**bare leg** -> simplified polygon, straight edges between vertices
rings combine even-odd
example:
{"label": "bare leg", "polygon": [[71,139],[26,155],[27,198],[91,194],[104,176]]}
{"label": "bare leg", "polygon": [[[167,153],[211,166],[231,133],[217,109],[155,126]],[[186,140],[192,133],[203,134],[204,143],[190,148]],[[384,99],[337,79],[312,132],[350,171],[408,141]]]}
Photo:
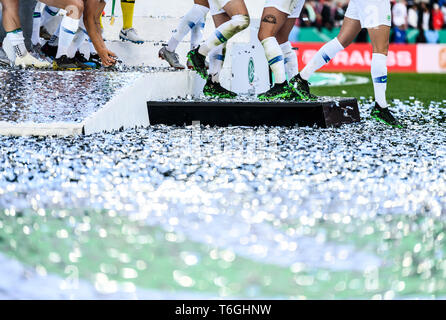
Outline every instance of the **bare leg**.
{"label": "bare leg", "polygon": [[206,0],[194,0],[194,4],[196,4],[204,6],[208,8],[209,8],[209,2]]}
{"label": "bare leg", "polygon": [[3,8],[3,26],[6,32],[10,32],[15,30],[21,28],[21,25],[19,15],[19,1],[17,0],[3,0],[1,1]]}
{"label": "bare leg", "polygon": [[226,4],[223,8],[230,18],[231,17],[236,15],[240,15],[249,16],[249,13],[245,3],[244,0],[231,0],[230,2]]}
{"label": "bare leg", "polygon": [[389,54],[388,53],[389,44],[390,32],[390,27],[382,25],[381,26],[374,28],[372,28],[368,29],[368,31],[371,41],[373,49],[373,53],[377,53],[385,55]]}
{"label": "bare leg", "polygon": [[262,41],[267,38],[271,37],[275,37],[286,23],[287,19],[287,14],[273,7],[268,7],[264,9],[261,20],[261,23],[258,36],[260,41]]}
{"label": "bare leg", "polygon": [[356,20],[345,17],[340,32],[337,37],[338,40],[344,48],[348,47],[355,39],[361,30],[361,25],[359,20]]}
{"label": "bare leg", "polygon": [[282,44],[287,42],[289,38],[289,36],[295,24],[296,20],[296,18],[288,18],[282,27],[276,35],[277,41],[278,39],[279,44]]}

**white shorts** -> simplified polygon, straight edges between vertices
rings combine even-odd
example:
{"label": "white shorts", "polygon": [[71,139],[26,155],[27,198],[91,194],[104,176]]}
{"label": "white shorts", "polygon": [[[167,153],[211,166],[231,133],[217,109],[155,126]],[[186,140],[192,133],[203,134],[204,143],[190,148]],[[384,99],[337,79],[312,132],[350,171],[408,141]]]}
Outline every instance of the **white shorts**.
{"label": "white shorts", "polygon": [[269,7],[273,7],[289,15],[289,18],[297,18],[299,17],[305,2],[305,0],[266,0],[266,2],[264,6],[265,8]]}
{"label": "white shorts", "polygon": [[370,28],[377,27],[381,25],[391,26],[391,11],[390,0],[350,0],[345,16],[351,19],[359,20],[362,28]]}
{"label": "white shorts", "polygon": [[210,12],[211,16],[223,13],[225,13],[225,10],[222,8],[231,0],[209,0]]}

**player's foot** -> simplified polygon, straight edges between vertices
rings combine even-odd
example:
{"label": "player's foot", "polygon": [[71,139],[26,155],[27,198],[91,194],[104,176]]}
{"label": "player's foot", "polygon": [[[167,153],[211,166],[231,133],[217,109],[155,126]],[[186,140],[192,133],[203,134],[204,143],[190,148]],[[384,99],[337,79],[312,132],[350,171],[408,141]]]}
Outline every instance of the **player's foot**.
{"label": "player's foot", "polygon": [[69,58],[65,55],[63,55],[59,58],[55,58],[53,62],[53,66],[54,70],[73,71],[81,70],[82,69],[74,58]]}
{"label": "player's foot", "polygon": [[79,67],[83,70],[89,70],[94,69],[96,68],[96,64],[88,61],[83,54],[78,51],[77,51],[74,57],[75,60]]}
{"label": "player's foot", "polygon": [[290,80],[290,85],[292,85],[298,92],[302,99],[307,100],[317,100],[317,96],[314,95],[310,93],[310,89],[308,81],[301,78],[300,74],[298,74]]}
{"label": "player's foot", "polygon": [[381,108],[378,103],[375,102],[375,106],[373,108],[371,112],[371,117],[379,121],[395,128],[403,128],[403,126],[391,113],[389,109],[390,108]]}
{"label": "player's foot", "polygon": [[144,40],[138,36],[138,35],[135,29],[134,28],[131,28],[127,29],[123,29],[120,31],[119,38],[123,41],[129,41],[136,44],[143,44],[144,42]]}
{"label": "player's foot", "polygon": [[286,81],[278,85],[277,82],[271,89],[266,92],[259,95],[258,94],[258,99],[263,101],[270,100],[302,100],[301,98],[293,87]]}
{"label": "player's foot", "polygon": [[88,62],[93,63],[95,64],[97,69],[101,68],[102,64],[101,60],[98,54],[96,53],[91,53],[89,58]]}
{"label": "player's foot", "polygon": [[164,46],[160,49],[159,54],[159,58],[160,58],[168,62],[170,66],[176,69],[181,70],[185,69],[185,66],[180,63],[179,61],[179,57],[177,53],[167,50],[167,47]]}
{"label": "player's foot", "polygon": [[188,61],[192,64],[193,70],[195,70],[202,78],[207,80],[207,75],[208,77],[206,66],[206,57],[202,55],[198,52],[199,48],[199,47],[195,49],[190,51],[187,55]]}
{"label": "player's foot", "polygon": [[47,41],[41,48],[41,52],[49,58],[53,60],[54,60],[57,54],[58,48],[57,46],[50,46]]}
{"label": "player's foot", "polygon": [[23,68],[30,67],[32,67],[40,69],[50,68],[51,64],[47,61],[40,60],[33,56],[28,52],[27,54],[21,57],[16,57],[15,64],[15,66],[19,66]]}
{"label": "player's foot", "polygon": [[[187,63],[186,65],[189,70],[193,70],[193,68],[192,63],[188,60],[187,59]],[[207,71],[209,68],[209,64],[207,60],[205,61],[206,67]]]}
{"label": "player's foot", "polygon": [[203,92],[205,96],[230,99],[234,98],[238,95],[237,94],[222,87],[220,83],[212,81],[211,77],[209,77],[204,87]]}

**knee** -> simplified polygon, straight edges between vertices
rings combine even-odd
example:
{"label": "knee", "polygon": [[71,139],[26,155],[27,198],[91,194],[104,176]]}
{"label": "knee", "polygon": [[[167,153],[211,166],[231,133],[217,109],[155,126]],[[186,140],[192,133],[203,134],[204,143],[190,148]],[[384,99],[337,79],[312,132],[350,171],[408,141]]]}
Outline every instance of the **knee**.
{"label": "knee", "polygon": [[84,9],[84,4],[83,0],[70,0],[69,5],[66,7],[67,15],[73,18],[79,18],[82,16]]}
{"label": "knee", "polygon": [[234,15],[231,20],[235,30],[238,32],[245,30],[249,26],[250,22],[250,17],[247,15]]}

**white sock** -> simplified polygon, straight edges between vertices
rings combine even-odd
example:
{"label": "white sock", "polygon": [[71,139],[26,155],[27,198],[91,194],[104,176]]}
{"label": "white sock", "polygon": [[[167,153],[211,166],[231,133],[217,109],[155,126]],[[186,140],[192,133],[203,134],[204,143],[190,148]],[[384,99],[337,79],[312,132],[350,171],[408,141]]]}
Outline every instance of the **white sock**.
{"label": "white sock", "polygon": [[379,105],[380,107],[384,108],[388,107],[386,98],[387,80],[387,56],[382,54],[374,53],[372,56],[371,70],[371,74],[374,86],[375,100]]}
{"label": "white sock", "polygon": [[211,36],[207,39],[203,45],[200,44],[199,53],[205,56],[207,56],[212,49],[226,42],[236,34],[242,31],[248,27],[250,20],[248,16],[240,15],[234,15],[230,20],[223,24],[219,26]]}
{"label": "white sock", "polygon": [[33,26],[31,40],[33,45],[37,45],[40,41],[40,29],[42,17],[42,13],[41,13],[44,6],[41,2],[37,2],[37,3],[34,10],[33,17]]}
{"label": "white sock", "polygon": [[24,40],[23,32],[22,29],[18,29],[7,33],[6,36],[7,39],[10,43],[14,51],[13,53],[7,53],[9,59],[13,61],[16,59],[11,59],[13,56],[18,57],[24,57],[28,52],[25,45]]}
{"label": "white sock", "polygon": [[343,50],[344,48],[340,43],[337,38],[335,38],[324,45],[316,54],[301,72],[300,74],[303,79],[308,80],[311,76],[313,74],[322,67],[335,57],[337,53]]}
{"label": "white sock", "polygon": [[58,48],[56,58],[60,58],[63,55],[68,55],[68,49],[72,43],[75,36],[78,30],[80,21],[79,19],[74,19],[70,17],[66,16],[62,20],[60,27],[60,30]]}
{"label": "white sock", "polygon": [[70,58],[73,58],[84,42],[87,36],[87,33],[85,29],[79,28],[79,29],[76,34],[76,35],[73,40],[73,41],[69,47],[67,52],[67,56]]}
{"label": "white sock", "polygon": [[42,14],[42,16],[41,25],[45,25],[52,19],[57,15],[60,9],[55,7],[49,6],[46,5],[43,9]]}
{"label": "white sock", "polygon": [[221,45],[213,49],[209,54],[209,74],[211,75],[213,83],[220,82],[219,77],[219,75],[223,67],[224,62],[225,58],[226,44],[221,44]]}
{"label": "white sock", "polygon": [[281,49],[283,53],[286,72],[288,79],[289,80],[290,80],[299,73],[298,68],[298,59],[296,54],[292,47],[291,43],[289,41],[280,45]]}
{"label": "white sock", "polygon": [[189,11],[181,20],[178,26],[176,34],[174,33],[168,43],[167,50],[173,52],[175,51],[178,45],[189,32],[206,16],[209,11],[209,8],[195,3]]}
{"label": "white sock", "polygon": [[191,50],[192,50],[198,47],[200,44],[203,38],[203,30],[205,26],[205,16],[204,19],[197,23],[193,29],[191,31]]}
{"label": "white sock", "polygon": [[286,74],[284,61],[284,57],[281,49],[275,37],[268,37],[261,42],[265,50],[265,53],[270,67],[274,75],[275,83],[282,83],[286,81]]}

